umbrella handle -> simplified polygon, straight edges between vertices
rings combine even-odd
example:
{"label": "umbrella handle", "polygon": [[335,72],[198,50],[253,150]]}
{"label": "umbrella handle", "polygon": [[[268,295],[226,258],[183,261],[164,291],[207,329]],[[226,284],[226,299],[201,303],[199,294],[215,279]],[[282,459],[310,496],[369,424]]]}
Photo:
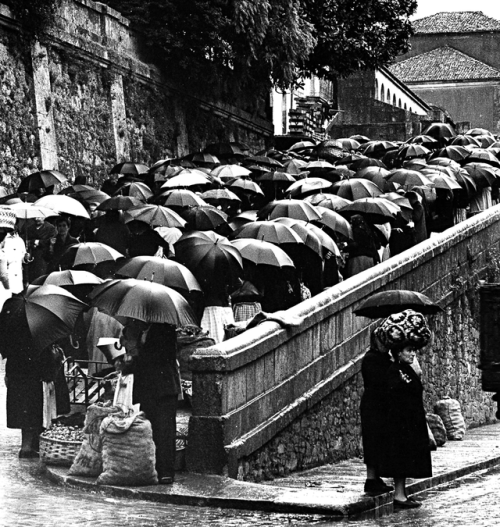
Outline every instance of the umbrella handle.
{"label": "umbrella handle", "polygon": [[123,347],[120,342],[116,342],[115,341],[114,346],[116,350],[120,350],[124,348]]}
{"label": "umbrella handle", "polygon": [[81,344],[77,341],[76,340],[76,345],[73,341],[73,335],[70,334],[69,337],[70,342],[71,346],[75,349],[79,349],[80,345]]}

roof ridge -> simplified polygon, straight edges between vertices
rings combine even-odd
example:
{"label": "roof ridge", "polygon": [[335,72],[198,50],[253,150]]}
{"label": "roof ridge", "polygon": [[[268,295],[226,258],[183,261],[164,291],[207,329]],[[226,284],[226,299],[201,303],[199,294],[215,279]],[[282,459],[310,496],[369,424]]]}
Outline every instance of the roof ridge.
{"label": "roof ridge", "polygon": [[413,21],[412,24],[416,34],[449,33],[466,33],[488,31],[500,31],[500,20],[484,14],[483,11],[442,11]]}

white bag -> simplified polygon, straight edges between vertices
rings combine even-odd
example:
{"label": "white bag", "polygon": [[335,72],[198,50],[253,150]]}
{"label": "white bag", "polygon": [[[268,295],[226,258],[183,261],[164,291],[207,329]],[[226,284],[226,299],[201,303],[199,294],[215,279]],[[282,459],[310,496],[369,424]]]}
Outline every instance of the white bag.
{"label": "white bag", "polygon": [[113,406],[121,409],[126,412],[132,409],[134,414],[139,412],[140,404],[134,405],[133,402],[133,391],[134,375],[132,374],[124,375],[120,373],[115,390],[113,402]]}

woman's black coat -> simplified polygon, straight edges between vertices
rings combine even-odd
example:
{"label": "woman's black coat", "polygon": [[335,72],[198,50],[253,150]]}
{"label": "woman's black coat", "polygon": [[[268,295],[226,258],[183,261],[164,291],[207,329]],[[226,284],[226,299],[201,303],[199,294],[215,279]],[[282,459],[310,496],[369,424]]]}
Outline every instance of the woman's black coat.
{"label": "woman's black coat", "polygon": [[361,400],[360,408],[364,459],[365,464],[380,469],[383,454],[387,446],[387,426],[386,422],[387,418],[388,398],[387,390],[388,372],[392,362],[388,353],[383,353],[370,349],[363,359],[361,369],[364,385],[364,390]]}
{"label": "woman's black coat", "polygon": [[388,399],[387,428],[388,438],[384,458],[380,475],[385,477],[406,478],[424,478],[432,476],[432,470],[428,431],[425,412],[422,399],[423,387],[419,377],[410,365],[396,362],[390,366],[388,373]]}

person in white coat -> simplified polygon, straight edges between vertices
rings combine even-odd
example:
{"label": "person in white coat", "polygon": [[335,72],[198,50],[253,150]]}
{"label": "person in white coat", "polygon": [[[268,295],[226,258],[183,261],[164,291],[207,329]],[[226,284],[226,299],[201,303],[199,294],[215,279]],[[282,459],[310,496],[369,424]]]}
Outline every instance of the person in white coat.
{"label": "person in white coat", "polygon": [[15,227],[16,219],[14,212],[5,208],[0,208],[0,310],[2,309],[5,302],[11,295],[8,268],[8,258],[5,249],[5,239],[9,233],[13,232]]}
{"label": "person in white coat", "polygon": [[23,289],[23,264],[26,253],[26,246],[24,241],[18,234],[16,230],[7,234],[3,243],[7,261],[9,282],[9,287],[11,294],[20,293]]}

